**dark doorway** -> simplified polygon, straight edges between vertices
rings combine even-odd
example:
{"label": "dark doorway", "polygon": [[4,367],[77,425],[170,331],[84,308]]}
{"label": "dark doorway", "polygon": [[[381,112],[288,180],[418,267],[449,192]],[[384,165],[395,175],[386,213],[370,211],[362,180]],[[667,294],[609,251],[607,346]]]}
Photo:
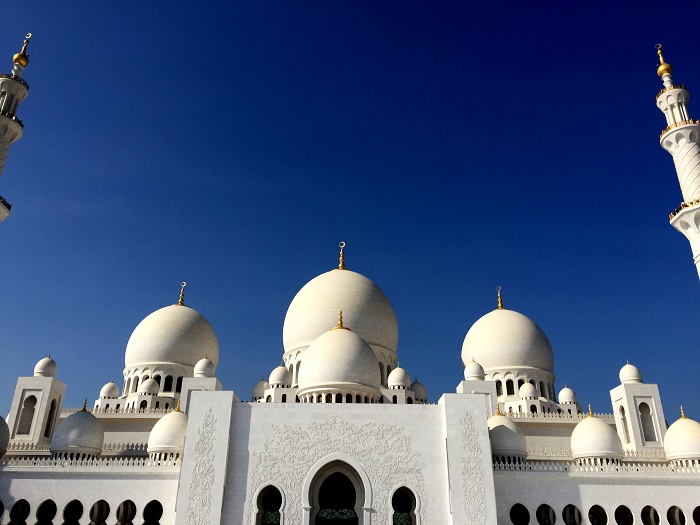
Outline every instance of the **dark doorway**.
{"label": "dark doorway", "polygon": [[321,487],[319,493],[319,510],[315,520],[316,525],[336,524],[351,525],[356,525],[359,523],[355,508],[357,499],[357,495],[353,483],[347,476],[340,472],[335,472],[326,478]]}

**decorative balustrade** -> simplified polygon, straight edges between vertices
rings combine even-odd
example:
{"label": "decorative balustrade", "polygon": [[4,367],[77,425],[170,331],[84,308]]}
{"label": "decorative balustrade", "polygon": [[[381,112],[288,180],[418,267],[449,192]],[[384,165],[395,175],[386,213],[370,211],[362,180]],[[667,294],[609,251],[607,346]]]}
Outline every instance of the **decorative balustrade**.
{"label": "decorative balustrade", "polygon": [[[107,409],[99,408],[91,409],[86,407],[86,411],[95,414],[115,414],[113,415],[122,414],[166,414],[172,412],[175,406],[167,408],[149,408],[145,409],[129,408],[121,408],[117,409],[109,408]],[[84,409],[80,408],[61,408],[61,415],[69,415]]]}
{"label": "decorative balustrade", "polygon": [[48,443],[44,444],[40,444],[17,442],[9,442],[7,449],[8,452],[15,451],[27,451],[34,452],[49,451],[50,446]]}
{"label": "decorative balustrade", "polygon": [[672,220],[681,210],[700,204],[700,198],[689,202],[683,202],[670,214],[669,215],[669,220]]}
{"label": "decorative balustrade", "polygon": [[[563,412],[561,413],[554,412],[546,413],[530,413],[522,412],[524,413],[517,412],[511,413],[509,412],[506,416],[512,419],[559,419],[578,420],[585,419],[589,415],[586,413],[577,413],[571,414]],[[614,414],[598,413],[593,416],[605,421],[614,421]]]}
{"label": "decorative balustrade", "polygon": [[667,133],[672,130],[678,127],[695,124],[700,124],[700,120],[689,119],[685,120],[682,120],[668,126],[660,133],[660,137],[662,137]]}
{"label": "decorative balustrade", "polygon": [[96,457],[81,459],[72,459],[48,457],[4,457],[0,462],[0,467],[58,467],[62,468],[69,467],[102,468],[153,468],[178,467],[182,464],[180,458],[169,460],[154,461],[147,457]]}
{"label": "decorative balustrade", "polygon": [[28,90],[29,86],[27,82],[22,78],[15,75],[10,74],[6,74],[0,73],[0,78],[6,78],[14,80],[21,84]]}
{"label": "decorative balustrade", "polygon": [[657,99],[664,93],[671,90],[677,89],[681,89],[685,90],[687,88],[682,84],[678,84],[680,85],[672,85],[664,88],[660,90],[658,94],[656,95],[656,99]]}
{"label": "decorative balustrade", "polygon": [[570,472],[580,474],[618,474],[622,475],[631,474],[661,474],[668,475],[681,474],[700,475],[700,465],[677,466],[664,463],[651,463],[629,462],[591,465],[593,464],[580,464],[576,462],[536,461],[526,461],[522,463],[493,463],[493,471]]}
{"label": "decorative balustrade", "polygon": [[4,116],[17,123],[23,128],[23,122],[18,118],[14,115],[8,112],[0,110],[0,115]]}

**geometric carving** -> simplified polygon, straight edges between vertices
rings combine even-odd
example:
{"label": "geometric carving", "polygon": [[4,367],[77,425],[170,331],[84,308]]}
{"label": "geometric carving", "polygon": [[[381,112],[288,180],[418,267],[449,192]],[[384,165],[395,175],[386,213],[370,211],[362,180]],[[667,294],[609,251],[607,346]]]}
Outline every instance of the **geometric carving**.
{"label": "geometric carving", "polygon": [[194,468],[188,490],[187,525],[209,525],[212,497],[212,490],[215,474],[213,450],[214,446],[216,425],[217,421],[210,407],[198,432],[198,440],[195,446],[195,455]]}
{"label": "geometric carving", "polygon": [[485,521],[487,507],[485,497],[484,479],[481,464],[481,450],[477,434],[475,430],[472,418],[467,413],[460,422],[462,441],[462,470],[461,475],[462,501],[467,524],[482,525]]}
{"label": "geometric carving", "polygon": [[284,492],[286,500],[284,511],[286,525],[302,525],[302,488],[305,478],[314,464],[320,459],[333,453],[347,454],[357,460],[367,472],[373,492],[373,507],[381,522],[390,511],[389,491],[397,485],[408,484],[421,500],[421,523],[428,523],[425,516],[427,504],[424,494],[424,483],[419,461],[420,455],[412,451],[411,441],[403,428],[395,425],[371,423],[354,424],[337,415],[324,421],[302,426],[273,425],[263,446],[262,452],[252,454],[258,460],[253,468],[248,488],[246,523],[253,523],[257,505],[253,498],[265,486],[272,482]]}

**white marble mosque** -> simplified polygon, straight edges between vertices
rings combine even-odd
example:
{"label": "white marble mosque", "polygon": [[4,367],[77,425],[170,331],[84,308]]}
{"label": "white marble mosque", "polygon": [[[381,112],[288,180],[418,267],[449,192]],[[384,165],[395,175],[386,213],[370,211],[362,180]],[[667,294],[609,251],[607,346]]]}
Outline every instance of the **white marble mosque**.
{"label": "white marble mosque", "polygon": [[[571,387],[555,391],[554,354],[545,333],[527,316],[504,306],[499,289],[496,306],[467,329],[462,347],[463,377],[455,376],[456,391],[432,396],[399,365],[397,320],[388,297],[368,278],[346,267],[342,242],[338,267],[310,280],[292,299],[284,322],[282,363],[248,393],[225,388],[215,376],[220,351],[215,330],[203,315],[185,303],[185,282],[177,303],[151,313],[134,329],[126,348],[122,383],[107,382],[93,402],[76,408],[62,406],[66,391],[57,362],[48,355],[17,381],[8,417],[0,420],[0,524],[124,525],[393,524],[452,525],[539,524],[700,525],[700,424],[669,408],[665,414],[657,384],[644,383],[641,371],[629,363],[621,367],[618,385],[610,385],[611,412],[595,414],[580,405]],[[685,201],[671,216],[671,224],[689,238],[696,263],[700,269],[700,122],[688,118],[688,91],[674,82],[659,49],[662,89],[656,99],[669,124],[660,137],[662,146],[672,154]],[[10,74],[0,75],[0,163],[4,160],[12,142],[22,136],[22,124],[15,114],[29,87],[22,77],[29,34]],[[0,221],[8,217],[11,207],[0,197]],[[114,370],[95,371],[109,377]]]}

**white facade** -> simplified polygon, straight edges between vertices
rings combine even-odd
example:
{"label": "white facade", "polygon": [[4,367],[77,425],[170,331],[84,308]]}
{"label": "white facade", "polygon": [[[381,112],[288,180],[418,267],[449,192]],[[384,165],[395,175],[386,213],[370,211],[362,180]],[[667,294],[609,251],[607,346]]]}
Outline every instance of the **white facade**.
{"label": "white facade", "polygon": [[[555,392],[554,353],[546,336],[533,320],[503,306],[499,291],[497,308],[475,321],[465,338],[461,351],[464,369],[454,371],[456,393],[444,393],[429,404],[427,390],[397,363],[398,325],[391,303],[378,286],[361,274],[346,269],[342,243],[340,265],[306,284],[291,302],[284,324],[281,364],[257,384],[252,395],[238,395],[215,377],[220,350],[214,329],[202,315],[185,304],[183,283],[179,302],[150,314],[135,329],[126,348],[122,386],[109,382],[81,410],[62,407],[67,386],[59,380],[58,365],[50,356],[39,360],[32,376],[18,378],[7,424],[0,418],[0,524],[25,525],[32,523],[204,525],[282,523],[288,525],[339,524],[514,525],[700,524],[700,424],[683,417],[668,429],[658,387],[643,381],[641,372],[629,363],[620,370],[620,385],[611,385],[611,413],[585,413],[571,387]],[[686,91],[671,84],[670,67],[660,72],[670,97],[658,103],[669,120],[669,137],[687,126]],[[683,191],[696,199],[693,173],[678,169]]]}

